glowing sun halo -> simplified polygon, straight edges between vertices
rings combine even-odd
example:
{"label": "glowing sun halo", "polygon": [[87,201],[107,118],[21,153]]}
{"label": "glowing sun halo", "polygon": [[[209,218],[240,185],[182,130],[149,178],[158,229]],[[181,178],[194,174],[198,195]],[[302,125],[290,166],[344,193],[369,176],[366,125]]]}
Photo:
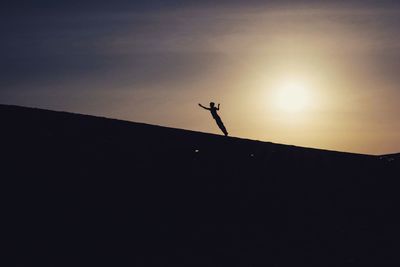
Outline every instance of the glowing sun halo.
{"label": "glowing sun halo", "polygon": [[310,97],[309,92],[303,84],[295,83],[286,83],[278,89],[277,93],[276,102],[277,108],[282,111],[290,113],[294,113],[301,112],[305,110],[309,107],[310,103]]}

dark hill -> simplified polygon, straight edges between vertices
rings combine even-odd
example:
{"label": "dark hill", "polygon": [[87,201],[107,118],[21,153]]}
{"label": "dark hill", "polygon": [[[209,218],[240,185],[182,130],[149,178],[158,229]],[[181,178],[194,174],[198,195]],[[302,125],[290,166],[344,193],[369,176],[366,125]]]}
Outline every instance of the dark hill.
{"label": "dark hill", "polygon": [[11,246],[17,266],[256,266],[400,266],[400,232],[398,215],[399,205],[399,156],[374,156],[328,151],[275,144],[76,114],[12,106],[0,105],[2,153],[2,178],[5,182],[7,217],[11,218]]}

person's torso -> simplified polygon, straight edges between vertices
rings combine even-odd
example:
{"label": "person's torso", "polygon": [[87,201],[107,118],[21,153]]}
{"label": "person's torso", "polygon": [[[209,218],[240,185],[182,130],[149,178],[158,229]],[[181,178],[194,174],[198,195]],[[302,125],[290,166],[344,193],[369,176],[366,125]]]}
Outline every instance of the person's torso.
{"label": "person's torso", "polygon": [[213,117],[213,118],[217,118],[218,117],[217,110],[215,107],[213,108],[211,108],[210,111]]}

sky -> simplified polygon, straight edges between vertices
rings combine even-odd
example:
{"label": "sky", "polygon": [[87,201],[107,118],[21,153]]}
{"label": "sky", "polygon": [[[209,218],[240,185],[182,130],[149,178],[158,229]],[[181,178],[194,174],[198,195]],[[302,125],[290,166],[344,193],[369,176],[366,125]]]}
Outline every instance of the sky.
{"label": "sky", "polygon": [[159,1],[155,0],[141,1],[116,0],[112,1],[20,1],[2,1],[0,8],[0,103],[19,105],[88,114],[185,129],[221,134],[209,113],[198,107],[198,103],[206,105],[211,101],[221,104],[220,115],[231,136],[310,147],[370,154],[382,154],[400,152],[400,74],[400,1],[318,1],[312,0],[248,1]]}

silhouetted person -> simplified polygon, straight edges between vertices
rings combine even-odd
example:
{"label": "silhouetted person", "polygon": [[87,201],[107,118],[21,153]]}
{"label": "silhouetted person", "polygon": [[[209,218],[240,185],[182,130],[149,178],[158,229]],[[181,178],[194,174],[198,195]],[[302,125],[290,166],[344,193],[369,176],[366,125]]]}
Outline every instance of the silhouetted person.
{"label": "silhouetted person", "polygon": [[228,134],[228,133],[221,119],[217,113],[217,109],[218,111],[220,107],[220,104],[218,104],[218,107],[215,107],[215,103],[214,102],[210,102],[210,106],[209,108],[204,106],[199,103],[199,106],[205,109],[210,111],[212,116],[215,120],[218,126],[224,134],[226,137]]}

